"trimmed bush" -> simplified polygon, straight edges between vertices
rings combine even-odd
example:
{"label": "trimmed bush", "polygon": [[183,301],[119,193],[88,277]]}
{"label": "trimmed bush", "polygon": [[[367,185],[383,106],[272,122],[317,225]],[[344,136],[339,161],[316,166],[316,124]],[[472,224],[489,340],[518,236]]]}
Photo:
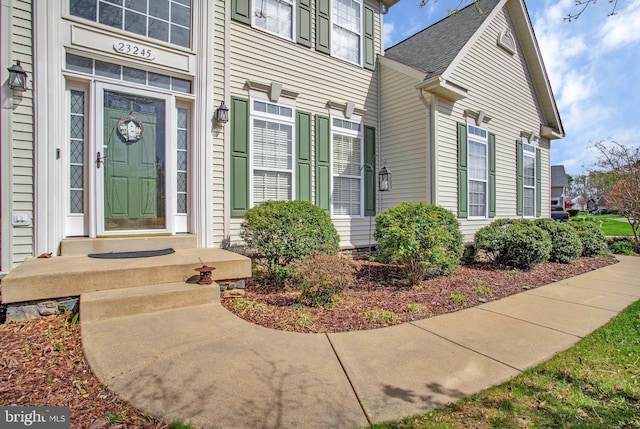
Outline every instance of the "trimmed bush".
{"label": "trimmed bush", "polygon": [[481,229],[475,234],[475,244],[477,249],[485,251],[489,257],[499,263],[527,271],[531,269],[537,264],[548,260],[552,247],[551,239],[548,233],[537,226],[529,220],[507,219],[500,219]]}
{"label": "trimmed bush", "polygon": [[581,210],[575,209],[567,209],[566,211],[568,212],[571,218],[573,218],[579,215],[580,211]]}
{"label": "trimmed bush", "polygon": [[313,307],[332,307],[336,304],[346,288],[353,284],[355,270],[348,260],[339,255],[315,254],[301,260],[296,261],[291,264],[292,272],[287,282],[290,288],[302,291],[298,302]]}
{"label": "trimmed bush", "polygon": [[629,242],[625,241],[618,241],[610,244],[609,247],[612,252],[616,254],[620,254],[631,255],[633,254],[633,247]]}
{"label": "trimmed bush", "polygon": [[567,264],[574,262],[582,253],[582,243],[577,233],[571,226],[566,223],[558,222],[552,219],[545,218],[535,220],[535,225],[546,231],[549,235],[551,239],[552,245],[549,261]]}
{"label": "trimmed bush", "polygon": [[268,201],[250,209],[245,213],[240,234],[252,256],[265,259],[270,274],[282,277],[289,272],[282,269],[294,260],[302,258],[309,255],[313,252],[325,249],[330,253],[336,251],[339,245],[339,236],[327,212],[310,202],[298,200],[294,201]]}
{"label": "trimmed bush", "polygon": [[503,241],[506,230],[512,225],[522,221],[518,219],[497,219],[489,225],[482,228],[477,231],[474,237],[474,247],[476,250],[483,250],[490,259],[496,260],[504,246]]}
{"label": "trimmed bush", "polygon": [[379,260],[388,263],[402,265],[406,275],[412,285],[416,284],[428,276],[435,276],[446,275],[459,266],[461,257],[463,253],[463,239],[457,219],[451,212],[443,208],[425,203],[402,203],[397,206],[380,213],[376,217],[376,227],[374,235],[377,242],[377,253]]}
{"label": "trimmed bush", "polygon": [[607,245],[606,238],[598,226],[593,223],[580,221],[579,223],[574,221],[569,223],[576,231],[583,245],[582,256],[593,256],[601,254],[607,249]]}

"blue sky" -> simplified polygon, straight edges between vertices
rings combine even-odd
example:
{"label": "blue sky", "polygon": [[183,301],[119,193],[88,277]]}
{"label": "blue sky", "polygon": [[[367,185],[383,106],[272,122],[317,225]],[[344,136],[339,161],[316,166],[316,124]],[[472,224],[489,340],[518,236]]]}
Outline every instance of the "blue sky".
{"label": "blue sky", "polygon": [[[608,1],[602,0],[590,6],[580,18],[571,22],[566,22],[562,19],[570,12],[576,12],[575,0],[526,0],[527,6],[553,90],[567,136],[563,139],[552,142],[552,165],[564,164],[568,174],[577,175],[593,165],[596,155],[591,148],[596,141],[612,139],[629,146],[640,146],[640,0],[618,0],[617,15],[609,16],[613,5]],[[400,0],[384,17],[385,47],[390,46],[447,16],[447,9],[458,7],[460,0],[429,0],[427,6],[419,9],[417,0]],[[464,5],[472,0],[463,0]]]}

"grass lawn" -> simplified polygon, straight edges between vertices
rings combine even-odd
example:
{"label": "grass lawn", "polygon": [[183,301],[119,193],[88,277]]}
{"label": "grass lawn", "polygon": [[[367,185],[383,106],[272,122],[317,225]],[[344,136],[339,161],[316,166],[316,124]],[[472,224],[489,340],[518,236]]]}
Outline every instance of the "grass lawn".
{"label": "grass lawn", "polygon": [[614,219],[620,219],[624,216],[616,214],[610,214],[606,215],[600,215],[596,216],[588,215],[580,215],[571,218],[571,222],[579,222],[581,221],[592,222],[596,224],[601,224],[602,232],[607,236],[633,236],[631,225],[625,220],[624,222]]}
{"label": "grass lawn", "polygon": [[629,307],[609,323],[580,341],[576,346],[555,356],[549,361],[529,370],[500,386],[490,388],[456,403],[419,416],[372,426],[376,429],[427,428],[640,428],[640,301]]}

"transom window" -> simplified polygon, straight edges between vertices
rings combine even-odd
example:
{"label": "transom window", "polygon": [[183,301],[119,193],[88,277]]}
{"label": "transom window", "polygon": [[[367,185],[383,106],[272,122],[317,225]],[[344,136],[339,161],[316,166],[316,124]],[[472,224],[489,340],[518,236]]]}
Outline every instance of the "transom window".
{"label": "transom window", "polygon": [[291,40],[293,39],[293,0],[254,0],[253,25],[266,31]]}
{"label": "transom window", "polygon": [[83,57],[71,54],[66,54],[66,66],[68,70],[130,82],[174,91],[184,93],[191,93],[192,89],[192,81],[178,78],[143,70]]}
{"label": "transom window", "polygon": [[361,121],[332,118],[332,193],[332,216],[344,216],[355,217],[362,216],[362,185],[363,145]]}
{"label": "transom window", "polygon": [[536,187],[535,189],[536,181],[536,150],[535,146],[523,142],[523,208],[524,210],[523,215],[526,217],[534,217],[536,212]]}
{"label": "transom window", "polygon": [[252,168],[252,206],[268,200],[291,200],[293,193],[293,156],[294,108],[257,100],[253,100],[251,112],[252,130],[251,138]]}
{"label": "transom window", "polygon": [[487,198],[488,176],[488,134],[486,130],[468,124],[468,203],[469,217],[487,217]]}
{"label": "transom window", "polygon": [[331,50],[332,54],[337,57],[360,65],[361,53],[361,37],[362,29],[361,18],[362,10],[361,3],[354,0],[333,0],[332,5],[332,27]]}
{"label": "transom window", "polygon": [[191,48],[191,21],[192,15],[191,0],[70,0],[69,7],[70,14],[119,29],[184,47]]}

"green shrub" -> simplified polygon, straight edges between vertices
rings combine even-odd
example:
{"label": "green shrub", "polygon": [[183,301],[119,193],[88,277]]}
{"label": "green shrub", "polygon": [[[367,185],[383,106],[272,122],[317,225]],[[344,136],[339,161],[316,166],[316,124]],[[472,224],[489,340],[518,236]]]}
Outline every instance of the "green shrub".
{"label": "green shrub", "polygon": [[504,234],[509,227],[515,223],[520,223],[520,219],[497,219],[489,225],[482,228],[477,231],[474,237],[474,246],[476,250],[483,250],[491,260],[495,260],[498,258],[499,254],[503,247]]}
{"label": "green shrub", "polygon": [[632,255],[633,253],[633,247],[629,242],[623,241],[618,241],[610,244],[609,247],[613,253],[618,254]]}
{"label": "green shrub", "polygon": [[551,239],[552,245],[549,261],[568,264],[576,260],[582,253],[582,243],[574,228],[566,223],[558,222],[552,219],[545,218],[535,220],[535,225],[546,231],[549,235]]}
{"label": "green shrub", "polygon": [[578,222],[573,221],[569,223],[576,231],[582,243],[583,248],[582,252],[582,256],[593,256],[601,254],[605,251],[607,247],[606,238],[598,226],[591,222],[586,222],[582,221]]}
{"label": "green shrub", "polygon": [[523,270],[529,270],[537,264],[548,260],[552,247],[551,238],[547,232],[539,228],[532,222],[528,220],[508,219],[501,219],[493,222],[489,225],[478,230],[475,236],[475,244],[477,249],[485,251],[489,257],[502,264],[511,266]]}
{"label": "green shrub", "polygon": [[240,235],[246,244],[248,250],[254,257],[265,258],[269,273],[278,277],[287,276],[288,270],[281,270],[294,260],[310,255],[312,252],[327,249],[330,253],[335,251],[339,245],[339,236],[327,212],[310,202],[297,200],[295,201],[268,201],[248,210],[245,214],[241,229]]}
{"label": "green shrub", "polygon": [[412,285],[418,283],[427,276],[433,276],[446,275],[459,266],[463,250],[463,240],[456,217],[449,211],[440,207],[424,203],[401,203],[400,205],[380,213],[376,217],[376,227],[374,235],[377,242],[378,259],[384,262],[402,265],[406,274]]}
{"label": "green shrub", "polygon": [[580,210],[576,209],[567,209],[566,211],[568,212],[571,218],[575,218],[574,217],[579,215],[580,214]]}
{"label": "green shrub", "polygon": [[292,272],[287,282],[290,287],[301,291],[299,302],[305,305],[313,307],[333,307],[346,288],[353,284],[355,270],[348,260],[339,255],[329,255],[318,253],[301,260],[296,261],[291,264]]}

